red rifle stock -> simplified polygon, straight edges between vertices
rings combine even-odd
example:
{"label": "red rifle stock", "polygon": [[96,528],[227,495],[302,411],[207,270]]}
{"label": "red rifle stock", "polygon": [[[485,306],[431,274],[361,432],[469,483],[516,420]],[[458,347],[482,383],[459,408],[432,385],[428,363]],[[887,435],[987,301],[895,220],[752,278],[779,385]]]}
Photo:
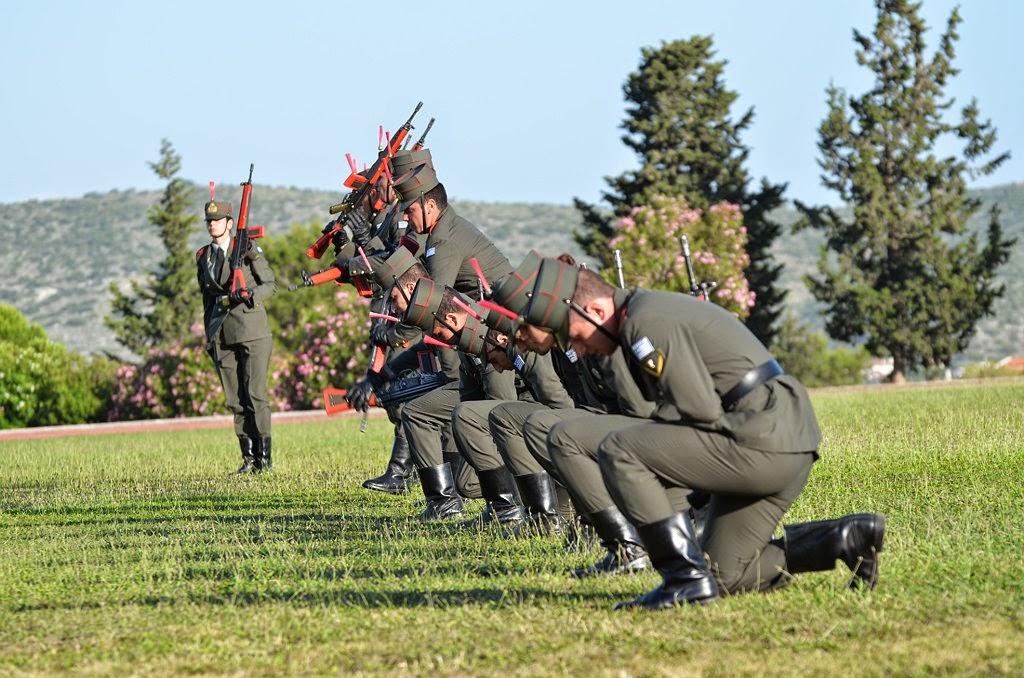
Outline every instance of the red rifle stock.
{"label": "red rifle stock", "polygon": [[[351,410],[351,406],[346,401],[347,390],[328,387],[324,389],[323,393],[324,399],[324,407],[325,411],[328,416],[341,412]],[[371,395],[369,403],[373,407],[377,406],[376,396]]]}
{"label": "red rifle stock", "polygon": [[[389,138],[387,144],[380,150],[378,158],[369,170],[369,177],[365,178],[354,170],[343,184],[352,190],[342,202],[331,206],[329,210],[329,214],[347,213],[356,207],[368,193],[371,187],[375,186],[385,174],[385,167],[390,157],[399,150],[413,128],[412,121],[422,106],[420,101],[407,121],[399,128],[394,137]],[[344,228],[344,223],[336,223],[333,228],[320,236],[314,244],[307,249],[306,253],[309,258],[322,258],[335,235]],[[378,204],[371,206],[374,214],[384,206],[379,200]]]}

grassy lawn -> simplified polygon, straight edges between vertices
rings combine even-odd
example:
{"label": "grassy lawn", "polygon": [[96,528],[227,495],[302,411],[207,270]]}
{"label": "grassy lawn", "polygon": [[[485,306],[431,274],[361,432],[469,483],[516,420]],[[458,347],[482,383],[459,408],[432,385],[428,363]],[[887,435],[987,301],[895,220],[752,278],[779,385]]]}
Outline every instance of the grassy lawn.
{"label": "grassy lawn", "polygon": [[600,552],[564,555],[557,537],[514,542],[413,521],[422,494],[396,498],[361,489],[361,480],[382,471],[391,443],[386,419],[371,419],[367,434],[358,433],[358,419],[279,425],[274,430],[276,472],[268,477],[228,478],[239,456],[226,429],[0,442],[0,675],[363,674],[390,672],[425,675],[756,675],[1024,674],[1024,383],[1017,381],[951,386],[818,392],[813,396],[825,436],[822,458],[788,519],[795,522],[857,511],[883,511],[890,520],[879,588],[868,596],[846,591],[847,569],[801,575],[790,588],[768,595],[741,595],[698,610],[611,612],[612,605],[656,586],[656,574],[576,582],[566,571],[597,559]]}

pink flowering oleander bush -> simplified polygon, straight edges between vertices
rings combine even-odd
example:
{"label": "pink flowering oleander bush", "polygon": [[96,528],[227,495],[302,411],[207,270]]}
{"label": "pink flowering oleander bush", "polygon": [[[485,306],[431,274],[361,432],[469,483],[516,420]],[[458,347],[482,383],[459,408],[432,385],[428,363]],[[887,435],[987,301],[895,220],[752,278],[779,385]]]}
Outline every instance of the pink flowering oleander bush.
{"label": "pink flowering oleander bush", "polygon": [[[304,310],[300,321],[285,328],[275,337],[268,384],[272,410],[278,411],[322,408],[324,387],[346,388],[365,373],[368,363],[368,300],[360,297],[349,288],[339,288],[334,297],[334,306],[315,305]],[[227,413],[219,377],[211,359],[205,350],[202,325],[195,324],[187,341],[175,341],[170,346],[149,351],[140,365],[124,364],[118,367],[107,419],[111,421],[124,420],[200,416]]]}
{"label": "pink flowering oleander bush", "polygon": [[275,410],[318,409],[323,406],[323,392],[326,387],[347,388],[366,373],[369,360],[368,337],[369,332],[368,299],[359,296],[349,287],[339,288],[335,295],[335,309],[328,310],[319,305],[312,308],[312,312],[300,322],[283,329],[282,343],[298,346],[292,352],[274,359],[271,368],[271,402]]}
{"label": "pink flowering oleander bush", "polygon": [[174,418],[223,414],[225,410],[223,394],[218,375],[211,359],[205,350],[202,325],[194,324],[186,341],[175,341],[167,347],[150,349],[141,365],[123,364],[117,369],[115,386],[107,419],[113,421],[160,418]]}
{"label": "pink flowering oleander bush", "polygon": [[[608,241],[609,250],[622,250],[624,277],[627,286],[690,293],[690,286],[679,237],[686,235],[689,241],[693,266],[698,282],[717,282],[710,299],[744,320],[756,301],[743,272],[750,262],[746,250],[747,236],[739,206],[724,201],[704,210],[691,208],[683,198],[658,196],[648,205],[633,208],[629,215],[615,221],[616,234]],[[617,285],[617,273],[610,267],[601,272],[606,279]]]}

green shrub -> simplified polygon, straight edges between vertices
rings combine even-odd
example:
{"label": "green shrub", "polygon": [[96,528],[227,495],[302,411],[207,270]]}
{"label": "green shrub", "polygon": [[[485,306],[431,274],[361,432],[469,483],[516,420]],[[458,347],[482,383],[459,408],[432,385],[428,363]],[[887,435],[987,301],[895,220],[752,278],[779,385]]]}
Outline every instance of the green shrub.
{"label": "green shrub", "polygon": [[369,361],[367,341],[369,329],[368,314],[369,300],[358,296],[351,287],[336,287],[333,309],[329,310],[321,304],[312,308],[312,314],[304,323],[287,327],[282,331],[281,344],[297,346],[291,354],[275,359],[272,369],[271,381],[275,384],[271,392],[271,400],[276,410],[319,409],[323,404],[322,391],[327,387],[346,388],[365,373]]}
{"label": "green shrub", "polygon": [[787,313],[782,322],[772,347],[773,354],[785,371],[798,379],[807,387],[850,385],[863,383],[865,370],[869,367],[871,358],[864,346],[854,349],[838,348],[829,350],[826,336],[811,331],[808,326],[800,323],[792,313]]}
{"label": "green shrub", "polygon": [[963,373],[963,378],[983,379],[1016,376],[1021,376],[1022,371],[1006,367],[1002,367],[995,363],[990,361],[979,362],[965,366]]}
{"label": "green shrub", "polygon": [[47,341],[44,334],[43,342],[35,341],[28,345],[17,345],[8,341],[0,341],[0,428],[10,428],[84,423],[97,420],[104,404],[94,392],[90,360],[68,351],[61,345]]}

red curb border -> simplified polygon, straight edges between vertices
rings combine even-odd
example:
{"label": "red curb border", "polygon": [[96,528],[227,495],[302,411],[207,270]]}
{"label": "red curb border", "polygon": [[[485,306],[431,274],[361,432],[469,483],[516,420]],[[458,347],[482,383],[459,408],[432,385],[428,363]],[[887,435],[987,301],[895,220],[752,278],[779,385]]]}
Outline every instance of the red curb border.
{"label": "red curb border", "polygon": [[[211,429],[222,428],[229,429],[233,427],[233,417],[229,415],[214,416],[85,424],[0,430],[0,442],[47,438],[147,432],[156,431]],[[272,413],[272,424],[287,424],[323,422],[332,419],[362,417],[360,413],[352,411],[343,412],[329,417],[321,410]],[[379,409],[370,410],[370,417],[386,416],[386,412]]]}

